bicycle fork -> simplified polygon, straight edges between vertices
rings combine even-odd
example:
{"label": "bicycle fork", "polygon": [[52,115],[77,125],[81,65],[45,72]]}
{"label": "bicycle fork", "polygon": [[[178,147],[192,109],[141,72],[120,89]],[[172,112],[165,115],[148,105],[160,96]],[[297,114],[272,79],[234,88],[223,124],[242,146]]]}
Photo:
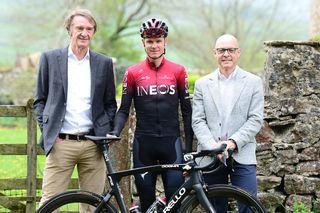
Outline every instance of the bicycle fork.
{"label": "bicycle fork", "polygon": [[194,175],[195,181],[195,185],[194,183],[193,188],[195,191],[200,204],[206,211],[212,213],[216,213],[216,211],[212,205],[205,192],[204,185],[203,181],[200,181],[201,179],[198,174],[196,174]]}
{"label": "bicycle fork", "polygon": [[216,212],[214,209],[214,208],[211,203],[207,197],[201,184],[197,184],[193,186],[194,189],[197,195],[197,197],[199,200],[199,202],[207,212],[213,213],[217,213]]}

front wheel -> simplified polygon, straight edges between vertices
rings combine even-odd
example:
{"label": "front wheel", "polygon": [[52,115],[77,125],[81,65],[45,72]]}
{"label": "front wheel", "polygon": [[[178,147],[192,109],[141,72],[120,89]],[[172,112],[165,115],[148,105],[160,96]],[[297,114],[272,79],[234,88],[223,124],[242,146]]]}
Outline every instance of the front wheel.
{"label": "front wheel", "polygon": [[[94,193],[89,192],[81,190],[74,191],[69,191],[58,195],[52,198],[46,202],[38,209],[37,213],[53,213],[57,212],[62,213],[76,213],[93,212],[100,203],[103,202],[103,197]],[[116,213],[118,212],[114,206],[109,203],[106,203],[100,212],[103,213]]]}
{"label": "front wheel", "polygon": [[[247,192],[234,186],[221,184],[218,185],[208,186],[207,196],[213,205],[217,213],[224,212],[235,212],[233,213],[240,212],[266,213],[267,212],[258,199],[253,196]],[[184,200],[180,209],[180,212],[187,213],[191,212],[196,213],[201,213],[206,212],[202,207],[198,200],[196,194],[188,197]],[[213,203],[217,203],[221,204],[222,201],[226,204],[220,209]],[[240,204],[245,210],[240,211],[238,204]]]}

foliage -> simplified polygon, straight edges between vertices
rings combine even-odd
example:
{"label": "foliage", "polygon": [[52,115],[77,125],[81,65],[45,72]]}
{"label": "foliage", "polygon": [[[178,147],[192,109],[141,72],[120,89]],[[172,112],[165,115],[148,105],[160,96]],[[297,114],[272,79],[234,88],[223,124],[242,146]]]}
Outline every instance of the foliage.
{"label": "foliage", "polygon": [[[38,1],[32,1],[16,0],[21,2],[17,3],[10,2],[5,15],[0,16],[11,25],[3,25],[10,27],[10,31],[6,32],[7,39],[6,43],[10,43],[15,48],[15,53],[22,54],[31,53],[37,51],[44,51],[48,49],[63,47],[69,43],[67,33],[63,26],[65,18],[70,11],[76,8],[87,8],[92,11],[93,15],[97,21],[98,29],[92,44],[93,49],[101,52],[116,58],[121,62],[130,62],[139,60],[140,55],[132,46],[140,42],[138,32],[141,22],[150,12],[150,4],[145,0],[110,0],[106,1],[102,0],[85,1],[79,0],[68,1],[60,0],[52,1],[48,0]],[[21,34],[23,34],[23,39],[21,39]]]}
{"label": "foliage", "polygon": [[117,100],[121,100],[122,92],[122,84],[118,84],[116,88],[116,98]]}
{"label": "foliage", "polygon": [[316,42],[320,42],[320,35],[317,35],[313,37],[309,40]]}
{"label": "foliage", "polygon": [[308,210],[304,204],[302,203],[295,202],[294,205],[294,213],[315,213],[312,211]]}
{"label": "foliage", "polygon": [[[224,1],[214,0],[200,0],[196,1],[190,0],[185,0],[183,5],[178,1],[165,0],[161,1],[149,0],[96,0],[88,1],[78,0],[68,1],[60,0],[52,1],[48,0],[38,1],[33,0],[29,1],[19,0],[14,1],[4,0],[5,13],[0,14],[5,23],[0,23],[6,33],[2,35],[4,40],[14,46],[17,53],[22,53],[38,51],[65,46],[68,42],[67,33],[62,26],[64,18],[68,12],[76,7],[90,8],[97,20],[98,26],[96,37],[93,42],[93,48],[103,52],[118,59],[119,63],[126,62],[130,64],[140,59],[142,52],[137,50],[137,46],[140,42],[138,34],[140,24],[151,15],[159,17],[168,22],[169,28],[169,41],[177,56],[178,62],[197,68],[205,69],[213,65],[211,48],[215,39],[223,33],[233,33],[239,38],[243,52],[240,63],[248,69],[263,68],[263,41],[273,39],[301,39],[302,32],[307,36],[307,25],[303,24],[299,27],[301,16],[295,16],[301,13],[299,6],[295,4],[288,5],[288,2],[276,0],[264,1],[243,0],[239,1],[229,0]],[[12,51],[6,51],[13,55]],[[23,32],[23,40],[21,36]]]}
{"label": "foliage", "polygon": [[[110,56],[116,59],[116,67],[117,85],[121,82],[124,71],[129,65],[134,64],[143,59],[144,53],[138,32],[140,24],[149,17],[158,17],[165,20],[169,27],[169,42],[167,48],[169,58],[177,63],[199,70],[206,70],[213,69],[216,65],[212,54],[213,42],[221,33],[232,33],[239,38],[242,51],[239,65],[250,71],[263,70],[264,54],[263,41],[281,39],[300,39],[307,35],[306,25],[296,15],[301,13],[294,4],[287,4],[281,0],[261,1],[243,0],[239,1],[229,0],[222,1],[216,0],[185,0],[183,4],[178,1],[165,0],[161,1],[151,0],[94,0],[90,1],[76,0],[69,1],[61,0],[52,1],[48,0],[37,1],[33,0],[28,1],[22,0],[11,1],[3,0],[0,5],[4,9],[0,16],[1,20],[0,25],[3,32],[0,36],[1,52],[4,56],[0,58],[0,66],[12,67],[12,61],[7,58],[66,46],[70,42],[67,33],[63,26],[64,18],[69,11],[77,7],[88,8],[93,12],[98,24],[98,30],[92,41],[92,49]],[[20,72],[17,80],[9,80],[5,86],[6,90],[4,94],[10,94],[13,98],[0,95],[0,101],[8,102],[14,99],[14,103],[24,103],[24,99],[29,98],[33,95],[35,81],[34,72],[24,73]],[[190,85],[192,91],[192,81]],[[3,85],[0,78],[0,84]]]}
{"label": "foliage", "polygon": [[191,94],[193,94],[194,90],[195,81],[201,77],[201,75],[199,74],[193,73],[189,73],[188,76],[189,92]]}
{"label": "foliage", "polygon": [[[296,14],[301,14],[300,9],[296,4],[287,5],[284,1],[275,0],[267,1],[261,1],[243,0],[239,1],[229,0],[222,1],[216,0],[199,0],[197,1],[187,0],[182,3],[168,0],[164,0],[159,3],[163,9],[159,13],[169,20],[169,39],[171,43],[179,53],[188,66],[192,66],[199,69],[208,69],[215,65],[212,55],[212,50],[216,38],[222,34],[227,33],[234,34],[239,40],[242,53],[239,64],[249,70],[262,70],[264,61],[264,56],[263,41],[268,40],[284,39],[288,40],[301,38],[301,29],[304,29],[305,36],[307,35],[306,31],[308,31],[305,25],[303,26]],[[301,24],[301,28],[298,27]]]}
{"label": "foliage", "polygon": [[12,99],[13,102],[18,105],[25,105],[30,98],[33,97],[36,85],[36,78],[35,74],[36,73],[31,70],[26,70],[28,71],[24,71],[20,72],[18,76],[12,78],[8,78],[3,84],[3,85],[6,89],[7,87],[8,93]]}
{"label": "foliage", "polygon": [[[144,53],[137,46],[140,42],[140,37],[138,33],[140,24],[140,19],[144,17],[148,14],[148,10],[145,9],[149,7],[146,0],[132,1],[133,0],[112,1],[101,1],[97,0],[94,2],[88,3],[88,7],[95,11],[95,15],[98,23],[98,30],[92,44],[92,48],[117,59],[117,64],[123,66],[126,64],[130,64],[135,63],[141,59],[141,53]],[[104,12],[108,9],[108,13]]]}

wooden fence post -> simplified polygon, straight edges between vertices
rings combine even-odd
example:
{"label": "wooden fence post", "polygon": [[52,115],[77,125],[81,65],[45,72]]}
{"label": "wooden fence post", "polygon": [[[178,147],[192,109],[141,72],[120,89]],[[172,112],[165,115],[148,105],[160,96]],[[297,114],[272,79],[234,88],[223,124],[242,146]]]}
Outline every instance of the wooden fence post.
{"label": "wooden fence post", "polygon": [[32,108],[33,102],[32,98],[30,99],[27,104],[26,108],[27,114],[27,167],[28,171],[27,176],[27,196],[31,198],[30,200],[27,200],[26,207],[26,213],[34,213],[36,210],[36,190],[37,182],[36,184],[37,162],[37,125]]}

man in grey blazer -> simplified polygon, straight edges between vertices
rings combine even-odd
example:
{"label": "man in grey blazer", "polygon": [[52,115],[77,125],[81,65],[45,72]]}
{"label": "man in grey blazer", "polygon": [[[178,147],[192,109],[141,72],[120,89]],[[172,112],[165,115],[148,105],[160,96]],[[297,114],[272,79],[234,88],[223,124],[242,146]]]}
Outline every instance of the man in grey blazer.
{"label": "man in grey blazer", "polygon": [[70,13],[65,22],[66,28],[70,37],[70,45],[65,48],[48,51],[42,54],[40,61],[37,85],[34,103],[34,110],[42,133],[40,143],[46,154],[46,158],[43,181],[41,205],[56,194],[67,190],[75,165],[77,165],[80,188],[95,192],[99,194],[103,192],[105,179],[105,165],[101,153],[95,144],[84,137],[85,134],[93,134],[99,136],[105,136],[113,127],[113,122],[117,106],[115,98],[115,86],[112,60],[108,57],[89,50],[90,42],[92,37],[96,31],[96,22],[89,10],[79,9]]}
{"label": "man in grey blazer", "polygon": [[[231,183],[246,190],[255,196],[257,195],[256,164],[256,143],[255,136],[259,131],[262,125],[263,121],[264,97],[262,80],[257,76],[245,71],[238,66],[237,62],[240,56],[240,50],[238,42],[236,38],[228,33],[219,37],[216,42],[214,50],[214,54],[218,65],[218,69],[206,76],[197,80],[195,86],[193,102],[192,125],[195,134],[198,140],[198,150],[206,150],[214,148],[223,143],[227,144],[227,149],[234,150],[233,154],[234,162],[234,171],[225,168],[216,175],[206,175],[205,178],[208,184],[227,183],[230,176]],[[224,201],[219,203],[217,212],[226,212]],[[204,163],[209,159],[204,159],[200,162]],[[245,208],[240,211],[245,213]],[[244,208],[241,204],[240,208]]]}

